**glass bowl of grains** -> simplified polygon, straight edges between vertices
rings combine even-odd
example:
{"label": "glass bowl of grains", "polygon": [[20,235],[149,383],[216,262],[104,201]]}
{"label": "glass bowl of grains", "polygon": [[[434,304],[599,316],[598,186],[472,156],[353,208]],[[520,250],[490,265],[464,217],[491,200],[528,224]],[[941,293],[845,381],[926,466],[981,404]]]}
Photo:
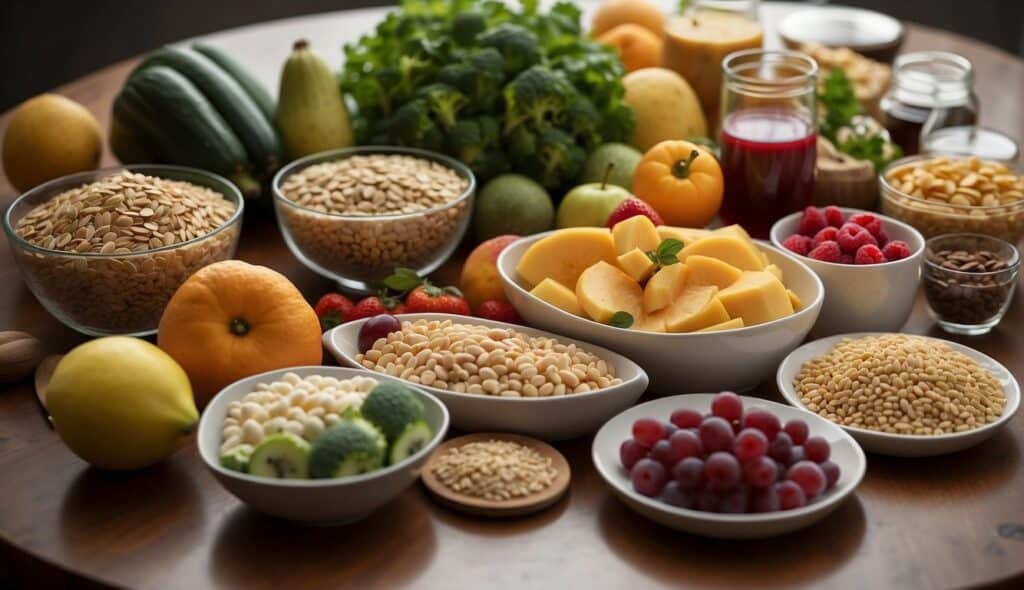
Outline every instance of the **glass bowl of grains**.
{"label": "glass bowl of grains", "polygon": [[273,180],[274,201],[279,225],[286,242],[295,256],[312,270],[339,283],[345,289],[360,292],[371,292],[398,267],[411,268],[423,276],[437,269],[455,250],[468,228],[477,183],[469,168],[454,159],[430,151],[390,146],[366,146],[324,152],[299,159],[280,170]]}
{"label": "glass bowl of grains", "polygon": [[198,169],[160,165],[131,165],[72,174],[44,183],[22,194],[5,212],[3,223],[13,256],[27,285],[46,310],[64,324],[89,336],[154,334],[165,306],[180,284],[202,266],[234,257],[241,227],[243,197],[236,187],[225,178]]}

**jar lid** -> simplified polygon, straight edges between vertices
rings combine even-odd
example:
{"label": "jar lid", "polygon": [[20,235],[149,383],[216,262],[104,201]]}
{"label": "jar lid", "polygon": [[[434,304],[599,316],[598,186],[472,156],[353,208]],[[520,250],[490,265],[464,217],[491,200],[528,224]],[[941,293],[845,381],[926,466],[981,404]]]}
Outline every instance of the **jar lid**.
{"label": "jar lid", "polygon": [[923,148],[926,154],[949,154],[967,156],[976,156],[982,159],[1011,163],[1015,162],[1019,156],[1019,148],[1016,142],[1008,136],[998,131],[978,126],[957,126],[938,129],[930,133],[924,140]]}
{"label": "jar lid", "polygon": [[969,101],[974,81],[974,72],[972,63],[966,58],[955,53],[939,51],[922,51],[899,55],[894,64],[894,92],[897,100],[905,104],[926,107],[941,107],[962,105]]}

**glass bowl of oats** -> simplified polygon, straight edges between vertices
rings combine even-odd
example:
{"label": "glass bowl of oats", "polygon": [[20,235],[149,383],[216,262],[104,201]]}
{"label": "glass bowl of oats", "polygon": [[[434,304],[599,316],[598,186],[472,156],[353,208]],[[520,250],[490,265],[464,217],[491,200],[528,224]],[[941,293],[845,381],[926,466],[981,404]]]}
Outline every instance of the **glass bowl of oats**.
{"label": "glass bowl of oats", "polygon": [[469,168],[452,158],[425,150],[388,146],[365,146],[323,152],[297,160],[279,171],[273,181],[274,202],[279,225],[286,242],[295,256],[312,270],[339,283],[342,288],[358,292],[370,292],[397,267],[411,268],[422,276],[436,270],[455,250],[468,228],[477,183]]}
{"label": "glass bowl of oats", "polygon": [[22,194],[4,213],[3,224],[14,258],[29,289],[49,313],[68,326],[89,336],[154,334],[166,304],[183,281],[204,265],[234,257],[241,228],[243,197],[236,187],[225,178],[198,169],[160,165],[130,165],[73,174],[44,183]]}

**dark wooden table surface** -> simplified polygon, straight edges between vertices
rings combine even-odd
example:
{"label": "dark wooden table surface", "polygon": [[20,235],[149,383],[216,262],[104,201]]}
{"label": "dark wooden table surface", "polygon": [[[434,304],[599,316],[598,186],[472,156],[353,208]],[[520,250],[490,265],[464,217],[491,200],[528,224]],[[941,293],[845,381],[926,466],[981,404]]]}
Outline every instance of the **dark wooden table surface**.
{"label": "dark wooden table surface", "polygon": [[[993,439],[969,451],[932,459],[899,459],[870,455],[868,473],[855,495],[826,520],[804,531],[772,540],[736,542],[706,540],[664,529],[636,515],[615,499],[591,465],[589,437],[556,445],[571,462],[574,477],[569,495],[550,509],[532,516],[502,522],[456,515],[432,502],[418,485],[365,521],[343,528],[306,528],[272,520],[248,509],[220,487],[202,465],[192,441],[160,466],[134,473],[112,474],[92,469],[68,451],[44,421],[27,380],[0,390],[0,587],[40,588],[101,585],[158,588],[391,588],[399,586],[458,588],[792,587],[871,588],[922,588],[1020,584],[1024,573],[1024,412]],[[968,56],[975,62],[984,124],[1024,138],[1024,62],[988,46],[938,31],[911,26],[905,49],[948,49]],[[49,353],[61,353],[85,339],[48,316],[24,286],[6,247],[0,251],[0,328],[27,330],[42,339]],[[272,222],[247,218],[238,255],[249,262],[268,265],[288,275],[311,300],[331,286],[291,257]],[[1024,375],[1024,307],[1019,293],[1001,327],[980,338],[954,338],[1001,360],[1019,379]],[[87,106],[106,126],[111,99],[132,64],[126,61],[57,89]],[[920,298],[905,331],[943,336],[929,320]],[[6,205],[17,195],[0,176],[0,199]],[[757,393],[777,400],[774,385],[764,385]],[[441,273],[453,281],[455,263]],[[0,117],[0,130],[5,129],[10,113]]]}

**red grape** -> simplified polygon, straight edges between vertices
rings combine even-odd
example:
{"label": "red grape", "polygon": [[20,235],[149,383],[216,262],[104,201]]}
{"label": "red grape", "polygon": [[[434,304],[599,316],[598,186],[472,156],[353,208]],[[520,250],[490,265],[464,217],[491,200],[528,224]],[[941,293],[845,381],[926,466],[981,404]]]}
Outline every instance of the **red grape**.
{"label": "red grape", "polygon": [[670,421],[676,426],[680,428],[699,427],[703,417],[698,411],[687,408],[681,408],[676,410],[671,414]]}
{"label": "red grape", "polygon": [[829,459],[830,455],[830,447],[828,442],[821,436],[810,436],[803,444],[804,451],[808,459],[816,463],[820,463]]}
{"label": "red grape", "polygon": [[694,509],[707,512],[717,512],[720,500],[718,493],[709,489],[703,489],[696,493],[694,505]]}
{"label": "red grape", "polygon": [[723,418],[728,421],[739,420],[742,416],[743,410],[742,401],[735,393],[729,392],[722,392],[714,396],[711,403],[711,411],[713,415]]}
{"label": "red grape", "polygon": [[711,454],[704,464],[704,476],[709,488],[720,491],[727,491],[736,487],[741,477],[741,469],[738,460],[729,452],[719,451]]}
{"label": "red grape", "polygon": [[676,452],[680,454],[680,458],[691,457],[701,457],[704,451],[703,446],[698,435],[687,429],[688,430],[680,430],[674,433],[670,436],[669,441]]}
{"label": "red grape", "polygon": [[804,492],[807,498],[813,498],[824,491],[826,488],[826,476],[818,465],[811,461],[803,460],[788,468],[787,475],[788,479],[798,484]]}
{"label": "red grape", "polygon": [[663,438],[666,439],[670,438],[673,433],[679,430],[679,428],[670,422],[662,422],[663,430]]}
{"label": "red grape", "polygon": [[620,446],[620,461],[627,471],[632,469],[635,464],[642,458],[646,456],[647,452],[646,448],[638,443],[636,440],[631,438],[624,441]]}
{"label": "red grape", "polygon": [[649,457],[663,464],[668,470],[682,459],[683,455],[675,449],[669,440],[663,439],[656,442],[650,451]]}
{"label": "red grape", "polygon": [[691,490],[683,490],[676,481],[669,481],[666,485],[662,493],[662,500],[671,505],[684,508],[691,508],[695,500],[695,493]]}
{"label": "red grape", "polygon": [[807,501],[803,490],[795,481],[784,481],[775,485],[774,489],[778,498],[780,509],[785,510],[797,508],[804,506]]}
{"label": "red grape", "polygon": [[664,429],[662,423],[654,419],[648,418],[641,418],[634,422],[632,429],[633,436],[639,443],[650,449],[657,441],[661,439],[664,433]]}
{"label": "red grape", "polygon": [[744,428],[754,428],[762,432],[767,438],[770,441],[774,439],[781,429],[781,425],[779,419],[773,414],[761,408],[753,408],[745,413],[742,422]]}
{"label": "red grape", "polygon": [[705,451],[708,452],[731,450],[734,439],[734,434],[730,425],[724,418],[712,416],[704,419],[700,426],[700,438]]}
{"label": "red grape", "polygon": [[765,513],[779,511],[780,507],[777,492],[774,486],[760,490],[754,490],[751,497],[750,504],[751,511],[757,513]]}
{"label": "red grape", "polygon": [[357,340],[357,345],[359,350],[364,353],[372,348],[374,344],[378,339],[387,337],[389,333],[401,331],[401,322],[392,315],[382,314],[367,319],[362,325],[359,330]]}
{"label": "red grape", "polygon": [[803,420],[797,419],[788,421],[785,425],[784,430],[790,437],[794,444],[803,444],[806,439],[807,439],[809,431],[807,424]]}
{"label": "red grape", "polygon": [[839,466],[835,463],[829,460],[821,463],[819,465],[826,478],[826,489],[830,489],[835,485],[839,478],[841,473]]}
{"label": "red grape", "polygon": [[748,512],[750,494],[748,489],[741,486],[723,495],[718,508],[721,513],[734,513],[736,514]]}
{"label": "red grape", "polygon": [[639,493],[646,496],[651,497],[658,496],[665,484],[667,478],[665,468],[661,463],[649,458],[645,458],[640,460],[636,463],[631,471],[631,476],[634,489]]}
{"label": "red grape", "polygon": [[784,464],[788,462],[792,447],[792,441],[789,435],[784,432],[780,432],[771,443],[768,451],[768,455],[777,462]]}
{"label": "red grape", "polygon": [[792,446],[788,459],[784,462],[787,467],[806,459],[806,453],[804,447],[800,446]]}
{"label": "red grape", "polygon": [[737,435],[733,447],[733,452],[741,463],[749,463],[765,455],[768,449],[768,438],[759,430],[752,428],[746,428]]}
{"label": "red grape", "polygon": [[756,488],[766,488],[775,482],[778,475],[779,470],[776,463],[768,457],[763,456],[744,466],[744,479],[747,484]]}
{"label": "red grape", "polygon": [[672,476],[681,488],[689,490],[695,489],[703,483],[704,463],[700,458],[694,457],[687,457],[675,465],[672,471]]}

